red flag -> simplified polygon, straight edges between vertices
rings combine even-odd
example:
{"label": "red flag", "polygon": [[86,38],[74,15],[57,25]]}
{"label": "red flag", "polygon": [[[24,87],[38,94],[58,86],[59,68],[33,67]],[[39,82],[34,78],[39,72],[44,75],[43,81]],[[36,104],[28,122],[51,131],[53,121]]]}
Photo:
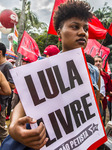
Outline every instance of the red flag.
{"label": "red flag", "polygon": [[108,61],[106,62],[105,71],[109,74],[111,74],[111,72]]}
{"label": "red flag", "polygon": [[106,37],[107,29],[105,28],[104,27],[97,17],[93,16],[93,18],[88,22],[89,26],[89,39],[105,39]]}
{"label": "red flag", "polygon": [[66,2],[68,0],[55,0],[54,7],[52,13],[49,27],[48,32],[48,34],[58,35],[57,34],[54,28],[53,23],[53,18],[54,12],[58,7],[60,4]]}
{"label": "red flag", "polygon": [[96,55],[98,55],[102,57],[103,61],[103,68],[105,64],[105,61],[107,58],[110,52],[110,49],[106,47],[105,47],[99,43],[99,42],[94,39],[90,39],[89,38],[88,43],[84,51],[85,53],[89,54],[93,57]]}
{"label": "red flag", "polygon": [[89,24],[89,39],[105,39],[106,37],[107,29],[103,29],[98,27],[91,24]]}
{"label": "red flag", "polygon": [[89,24],[91,24],[102,29],[107,30],[99,20],[96,16],[92,16],[94,17],[89,21]]}
{"label": "red flag", "polygon": [[108,29],[108,33],[112,36],[112,23],[111,23]]}
{"label": "red flag", "polygon": [[20,44],[18,49],[18,53],[20,53],[25,56],[27,57],[32,61],[36,61],[38,57],[40,54],[38,46],[34,39],[25,31],[24,31]]}

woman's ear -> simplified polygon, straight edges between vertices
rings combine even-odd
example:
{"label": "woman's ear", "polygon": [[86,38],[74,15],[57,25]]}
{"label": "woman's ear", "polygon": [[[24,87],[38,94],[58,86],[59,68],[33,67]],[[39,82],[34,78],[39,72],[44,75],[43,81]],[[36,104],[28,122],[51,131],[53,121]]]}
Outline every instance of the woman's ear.
{"label": "woman's ear", "polygon": [[0,49],[0,55],[2,55],[2,51]]}
{"label": "woman's ear", "polygon": [[58,38],[62,39],[61,38],[61,31],[60,27],[57,31]]}

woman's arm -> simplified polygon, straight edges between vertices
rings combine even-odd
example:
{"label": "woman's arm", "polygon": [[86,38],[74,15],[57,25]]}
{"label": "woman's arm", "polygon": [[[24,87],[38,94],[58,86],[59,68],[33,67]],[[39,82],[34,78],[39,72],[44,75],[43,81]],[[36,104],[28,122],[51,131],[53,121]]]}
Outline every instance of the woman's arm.
{"label": "woman's arm", "polygon": [[0,95],[10,95],[11,93],[11,89],[8,83],[8,82],[5,77],[3,73],[0,71]]}
{"label": "woman's arm", "polygon": [[37,128],[33,129],[30,130],[26,129],[26,123],[28,123],[32,124],[36,123],[36,120],[33,120],[31,117],[25,116],[25,113],[22,105],[21,102],[19,102],[14,109],[13,114],[12,112],[11,123],[9,129],[9,134],[10,134],[12,138],[26,146],[34,149],[37,150],[41,148],[45,145],[48,140],[48,138],[46,138],[46,132],[45,127],[43,123],[40,123],[40,124]]}

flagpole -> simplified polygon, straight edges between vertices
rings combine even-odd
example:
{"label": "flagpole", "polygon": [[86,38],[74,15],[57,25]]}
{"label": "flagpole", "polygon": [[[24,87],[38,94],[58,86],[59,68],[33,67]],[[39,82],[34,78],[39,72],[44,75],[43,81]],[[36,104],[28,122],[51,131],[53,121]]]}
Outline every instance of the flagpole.
{"label": "flagpole", "polygon": [[98,56],[99,54],[101,49],[106,38],[102,40],[101,45],[97,53]]}
{"label": "flagpole", "polygon": [[[24,31],[25,15],[25,5],[27,0],[23,0],[22,6],[22,10],[19,23],[19,30],[18,43],[18,48]],[[21,61],[22,55],[18,53],[17,66],[20,66],[21,65]]]}
{"label": "flagpole", "polygon": [[98,51],[97,56],[99,54],[104,42],[106,39],[107,33],[109,32],[107,32],[105,37],[106,38],[102,40],[101,45]]}

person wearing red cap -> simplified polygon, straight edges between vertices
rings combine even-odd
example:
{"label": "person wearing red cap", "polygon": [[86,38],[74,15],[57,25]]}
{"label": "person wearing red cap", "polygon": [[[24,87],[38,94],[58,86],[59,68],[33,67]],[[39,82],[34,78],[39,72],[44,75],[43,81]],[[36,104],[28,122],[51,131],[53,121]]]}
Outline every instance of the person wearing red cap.
{"label": "person wearing red cap", "polygon": [[46,47],[44,51],[44,54],[48,56],[47,57],[55,55],[59,53],[60,51],[56,45],[50,45]]}
{"label": "person wearing red cap", "polygon": [[22,57],[22,65],[24,65],[32,62],[28,57],[24,57],[23,59]]}

